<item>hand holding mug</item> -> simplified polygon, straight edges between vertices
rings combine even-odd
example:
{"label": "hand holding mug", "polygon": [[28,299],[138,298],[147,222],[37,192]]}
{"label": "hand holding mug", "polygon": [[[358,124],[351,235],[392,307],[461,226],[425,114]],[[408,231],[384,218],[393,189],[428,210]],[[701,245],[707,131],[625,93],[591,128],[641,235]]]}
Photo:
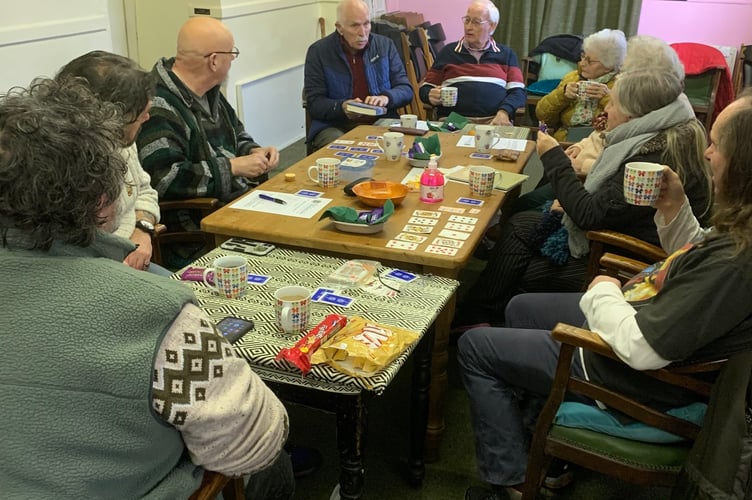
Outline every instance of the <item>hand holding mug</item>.
{"label": "hand holding mug", "polygon": [[667,166],[663,166],[663,174],[661,178],[660,189],[660,193],[653,206],[664,218],[664,223],[671,223],[687,199],[684,191],[682,182],[677,173]]}

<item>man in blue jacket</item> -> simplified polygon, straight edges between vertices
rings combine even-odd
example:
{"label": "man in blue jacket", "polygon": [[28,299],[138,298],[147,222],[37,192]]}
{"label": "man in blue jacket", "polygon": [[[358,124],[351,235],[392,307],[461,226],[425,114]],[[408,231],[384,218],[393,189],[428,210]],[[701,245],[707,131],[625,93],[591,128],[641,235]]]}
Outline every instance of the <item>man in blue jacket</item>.
{"label": "man in blue jacket", "polygon": [[306,140],[311,144],[314,150],[319,149],[359,124],[372,123],[377,117],[350,113],[345,111],[346,102],[353,101],[386,107],[388,116],[397,116],[396,110],[412,100],[413,90],[406,75],[403,62],[390,38],[371,33],[371,27],[369,7],[361,0],[342,0],[337,7],[336,32],[316,42],[309,47],[306,58],[304,88],[307,108],[312,118],[312,123]]}

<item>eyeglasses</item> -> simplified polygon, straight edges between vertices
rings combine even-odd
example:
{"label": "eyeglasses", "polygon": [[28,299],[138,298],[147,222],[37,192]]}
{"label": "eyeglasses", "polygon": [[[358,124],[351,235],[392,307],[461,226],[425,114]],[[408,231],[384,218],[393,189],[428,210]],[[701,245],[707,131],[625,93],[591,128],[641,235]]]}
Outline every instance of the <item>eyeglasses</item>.
{"label": "eyeglasses", "polygon": [[470,24],[477,26],[488,23],[490,21],[476,18],[471,18],[467,16],[462,16],[461,19],[465,25]]}
{"label": "eyeglasses", "polygon": [[203,56],[204,58],[209,57],[214,54],[228,54],[232,55],[233,60],[238,58],[240,53],[239,49],[237,47],[233,47],[233,51],[214,51],[208,54]]}
{"label": "eyeglasses", "polygon": [[602,61],[598,60],[595,60],[586,55],[583,51],[580,56],[580,60],[584,62],[587,65],[594,63],[599,63]]}

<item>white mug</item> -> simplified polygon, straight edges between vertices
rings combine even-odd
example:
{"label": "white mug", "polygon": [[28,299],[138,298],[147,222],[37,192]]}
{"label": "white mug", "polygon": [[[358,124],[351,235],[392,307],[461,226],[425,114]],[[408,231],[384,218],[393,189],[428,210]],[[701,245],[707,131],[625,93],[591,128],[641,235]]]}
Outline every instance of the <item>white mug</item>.
{"label": "white mug", "polygon": [[411,114],[404,114],[400,116],[400,123],[402,127],[409,128],[416,128],[418,119],[417,115]]}
{"label": "white mug", "polygon": [[501,174],[497,170],[491,167],[475,165],[469,167],[468,181],[471,194],[483,197],[490,196],[492,192],[497,174]]}
{"label": "white mug", "polygon": [[245,257],[237,256],[225,256],[216,259],[213,263],[212,267],[205,269],[203,273],[203,280],[207,285],[213,286],[206,281],[210,272],[214,273],[214,287],[217,292],[227,298],[237,298],[243,295],[247,287],[248,273],[248,263]]}
{"label": "white mug", "polygon": [[[330,187],[334,186],[338,183],[340,175],[340,160],[333,158],[320,158],[316,160],[316,165],[309,167],[308,172],[309,178],[318,184],[323,187]],[[311,173],[315,171],[317,176],[315,178]]]}
{"label": "white mug", "polygon": [[440,94],[441,106],[446,107],[452,107],[456,106],[458,95],[458,88],[449,86],[451,87],[441,87]]}
{"label": "white mug", "polygon": [[661,179],[663,174],[663,166],[657,163],[643,162],[630,162],[626,164],[624,175],[623,189],[625,199],[629,204],[641,206],[648,206],[653,205],[658,198],[660,194]]}
{"label": "white mug", "polygon": [[475,125],[475,137],[476,151],[480,153],[489,153],[492,148],[494,147],[501,137],[496,131],[496,127],[492,125]]}
{"label": "white mug", "polygon": [[387,160],[392,161],[398,161],[401,157],[402,151],[404,147],[404,134],[400,132],[384,132],[383,138],[377,139],[377,141],[381,148],[383,150]]}
{"label": "white mug", "polygon": [[286,286],[279,289],[274,293],[275,301],[275,314],[276,324],[279,329],[286,333],[300,333],[306,331],[310,315],[311,292],[307,288],[300,286]]}

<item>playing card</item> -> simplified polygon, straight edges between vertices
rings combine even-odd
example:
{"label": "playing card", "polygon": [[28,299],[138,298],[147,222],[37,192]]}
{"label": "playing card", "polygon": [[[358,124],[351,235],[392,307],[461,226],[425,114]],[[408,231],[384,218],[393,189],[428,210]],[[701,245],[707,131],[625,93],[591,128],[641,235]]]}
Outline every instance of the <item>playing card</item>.
{"label": "playing card", "polygon": [[355,153],[341,151],[339,151],[333,154],[336,156],[345,157],[354,157],[355,155]]}
{"label": "playing card", "polygon": [[377,142],[366,142],[362,141],[364,142],[358,142],[357,145],[359,146],[363,146],[371,148],[378,148],[379,146]]}
{"label": "playing card", "polygon": [[450,222],[445,225],[445,229],[453,230],[456,231],[471,232],[475,229],[475,225],[467,224],[463,224],[454,222]]}
{"label": "playing card", "polygon": [[433,226],[437,224],[438,223],[438,219],[427,218],[423,217],[411,217],[408,221],[409,224],[424,225]]}
{"label": "playing card", "polygon": [[260,275],[254,274],[250,274],[249,272],[247,282],[250,284],[261,285],[267,283],[270,278],[269,276]]}
{"label": "playing card", "polygon": [[341,150],[346,150],[347,148],[347,146],[334,144],[331,144],[327,146],[328,149]]}
{"label": "playing card", "polygon": [[458,248],[453,248],[442,246],[434,245],[430,245],[424,250],[428,253],[431,253],[435,254],[453,256],[458,252]]}
{"label": "playing card", "polygon": [[439,232],[439,236],[453,239],[462,240],[466,240],[470,235],[470,233],[462,232],[445,229]]}
{"label": "playing card", "polygon": [[471,158],[478,159],[491,159],[492,155],[490,154],[483,153],[479,153],[475,152],[477,153],[472,153],[468,156]]}
{"label": "playing card", "polygon": [[403,231],[406,232],[412,233],[427,234],[432,232],[433,228],[432,226],[425,226],[408,224],[404,226]]}
{"label": "playing card", "polygon": [[358,154],[356,157],[356,158],[366,160],[374,160],[378,159],[378,156],[377,155],[369,154]]}
{"label": "playing card", "polygon": [[441,213],[436,211],[418,210],[413,211],[413,216],[417,217],[438,218],[441,216]]}
{"label": "playing card", "polygon": [[480,209],[476,208],[472,208],[468,210],[468,213],[473,214],[478,214],[482,211]]}
{"label": "playing card", "polygon": [[386,245],[387,248],[401,249],[410,250],[415,250],[419,244],[413,242],[397,240],[390,240]]}
{"label": "playing card", "polygon": [[337,139],[333,141],[331,141],[335,144],[343,144],[350,145],[355,143],[355,141],[353,140]]}
{"label": "playing card", "polygon": [[355,146],[357,147],[349,147],[348,150],[350,151],[357,152],[361,152],[361,153],[365,152],[369,152],[369,148],[365,147],[359,147]]}
{"label": "playing card", "polygon": [[444,212],[446,212],[456,214],[463,214],[466,210],[465,208],[455,207],[445,206],[441,206],[437,209]]}
{"label": "playing card", "polygon": [[456,203],[475,206],[482,206],[484,203],[484,201],[472,198],[461,197],[457,199]]}
{"label": "playing card", "polygon": [[349,307],[355,299],[345,296],[332,293],[327,293],[320,297],[318,302],[323,303],[334,305],[342,307]]}
{"label": "playing card", "polygon": [[332,289],[324,288],[320,287],[315,290],[314,291],[311,297],[311,301],[317,302],[326,294],[334,292],[334,290]]}
{"label": "playing card", "polygon": [[318,197],[323,195],[323,192],[314,191],[310,190],[300,190],[294,194],[301,196],[313,198]]}
{"label": "playing card", "polygon": [[445,238],[435,238],[432,243],[432,245],[436,245],[441,246],[455,248],[461,248],[465,242],[460,240]]}
{"label": "playing card", "polygon": [[375,140],[381,138],[381,136],[375,135],[370,135],[366,136],[366,139],[371,140]]}
{"label": "playing card", "polygon": [[424,242],[427,238],[427,237],[409,233],[399,233],[394,239],[398,240],[411,242],[420,244]]}
{"label": "playing card", "polygon": [[384,151],[380,149],[372,149],[371,152],[372,153],[376,155],[379,155],[384,153]]}
{"label": "playing card", "polygon": [[449,222],[456,222],[466,224],[476,224],[478,220],[476,217],[471,217],[455,215],[451,215],[448,219]]}
{"label": "playing card", "polygon": [[417,275],[403,270],[396,269],[391,271],[384,275],[385,277],[393,279],[404,282],[410,282],[417,279]]}

